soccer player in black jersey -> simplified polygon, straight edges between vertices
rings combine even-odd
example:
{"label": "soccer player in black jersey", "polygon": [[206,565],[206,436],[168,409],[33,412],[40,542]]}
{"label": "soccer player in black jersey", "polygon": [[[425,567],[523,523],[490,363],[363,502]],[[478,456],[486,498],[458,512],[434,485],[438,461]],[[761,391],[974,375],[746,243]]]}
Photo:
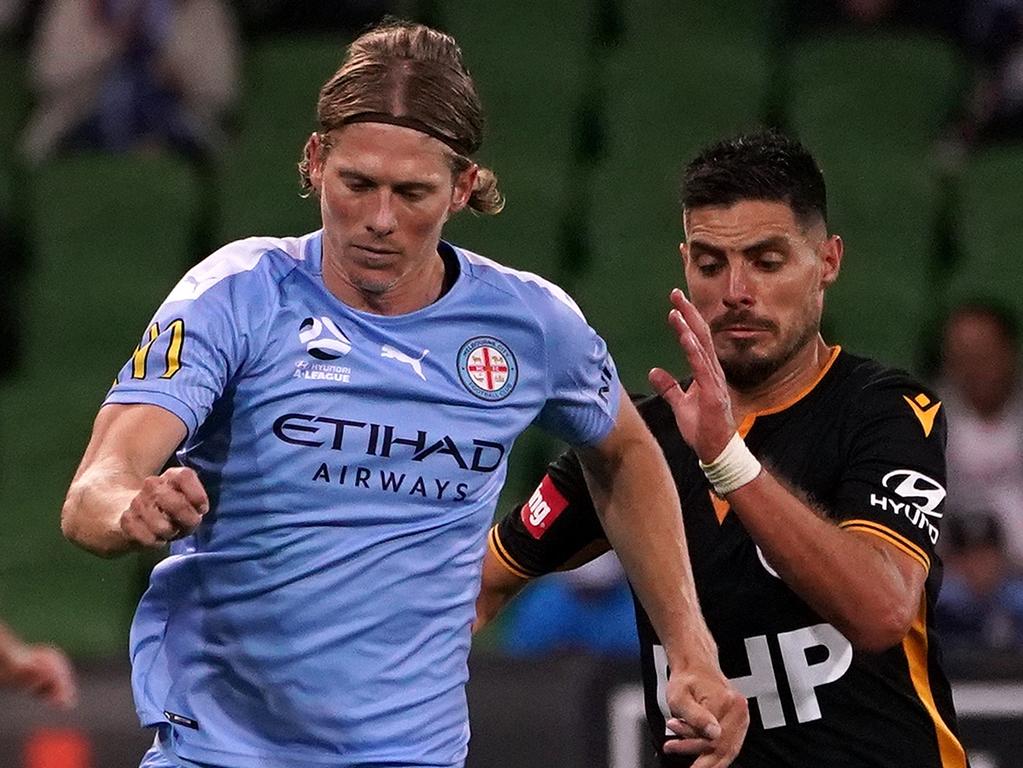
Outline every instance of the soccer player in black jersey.
{"label": "soccer player in black jersey", "polygon": [[[683,192],[685,242],[680,248],[690,299],[674,290],[669,321],[690,363],[693,379],[681,385],[662,369],[650,372],[656,395],[638,405],[669,461],[681,497],[685,528],[698,595],[726,674],[750,701],[750,730],[736,763],[744,768],[795,766],[802,768],[960,768],[968,763],[959,739],[948,681],[942,671],[932,617],[942,572],[936,552],[944,501],[946,423],[940,401],[909,375],[825,343],[819,331],[825,291],[839,275],[843,242],[827,230],[825,183],[814,159],[800,144],[775,132],[727,140],[702,152],[686,169]],[[477,623],[485,622],[531,577],[585,561],[607,547],[576,458],[568,452],[553,463],[531,499],[491,529]],[[689,764],[673,754],[688,745],[667,726],[661,694],[669,671],[657,638],[637,603],[648,720],[664,765]]]}

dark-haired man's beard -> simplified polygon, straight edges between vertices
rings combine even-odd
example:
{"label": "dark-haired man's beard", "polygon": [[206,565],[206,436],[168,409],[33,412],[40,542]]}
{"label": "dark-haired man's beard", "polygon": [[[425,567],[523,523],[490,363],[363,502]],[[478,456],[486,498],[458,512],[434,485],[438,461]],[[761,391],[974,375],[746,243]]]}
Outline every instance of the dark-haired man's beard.
{"label": "dark-haired man's beard", "polygon": [[810,321],[777,350],[770,354],[756,353],[754,340],[741,339],[732,341],[729,354],[719,358],[726,380],[730,386],[739,391],[749,391],[759,388],[788,363],[809,343],[819,334],[819,322],[815,319]]}

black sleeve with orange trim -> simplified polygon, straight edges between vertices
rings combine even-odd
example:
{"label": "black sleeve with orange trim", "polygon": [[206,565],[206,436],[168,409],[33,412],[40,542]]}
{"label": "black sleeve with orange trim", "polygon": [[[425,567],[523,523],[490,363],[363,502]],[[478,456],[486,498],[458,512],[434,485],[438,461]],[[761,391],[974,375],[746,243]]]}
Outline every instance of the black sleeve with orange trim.
{"label": "black sleeve with orange trim", "polygon": [[573,452],[567,451],[550,464],[544,477],[529,499],[511,509],[491,530],[489,544],[491,549],[508,569],[523,577],[538,576],[563,568],[583,552],[606,541],[604,533],[591,500],[579,460]]}
{"label": "black sleeve with orange trim", "polygon": [[935,395],[904,373],[887,370],[868,381],[856,398],[846,449],[846,460],[832,509],[840,527],[876,535],[916,560],[929,571],[940,532],[940,524],[944,509],[946,475],[945,452],[947,425],[943,407]]}

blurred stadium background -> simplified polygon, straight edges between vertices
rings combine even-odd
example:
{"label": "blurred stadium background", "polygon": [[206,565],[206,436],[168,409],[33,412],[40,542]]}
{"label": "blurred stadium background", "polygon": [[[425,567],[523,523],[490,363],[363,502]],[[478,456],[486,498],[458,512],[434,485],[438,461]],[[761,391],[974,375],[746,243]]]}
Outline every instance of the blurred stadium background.
{"label": "blurred stadium background", "polygon": [[[488,129],[480,160],[496,171],[509,204],[494,220],[463,215],[449,224],[447,238],[504,263],[537,272],[565,286],[610,344],[627,385],[642,391],[650,364],[679,369],[679,354],[664,326],[667,290],[680,282],[677,183],[682,162],[704,144],[741,129],[775,123],[795,131],[820,159],[829,185],[832,228],[847,241],[843,274],[826,301],[827,340],[929,376],[933,371],[937,322],[958,298],[984,294],[1020,310],[1023,270],[1023,141],[964,146],[953,130],[974,83],[975,64],[952,38],[919,26],[802,27],[803,4],[774,0],[568,0],[483,4],[462,0],[352,4],[364,18],[384,9],[447,29],[458,37],[487,109]],[[295,163],[314,122],[317,88],[336,68],[355,29],[281,32],[245,27],[240,92],[225,152],[202,165],[168,152],[75,153],[28,165],[16,149],[34,100],[26,78],[31,35],[10,33],[0,40],[0,369],[0,515],[0,616],[26,638],[59,644],[73,654],[83,673],[84,701],[72,715],[54,714],[20,696],[0,694],[0,767],[67,768],[134,766],[148,739],[136,729],[127,684],[126,646],[130,617],[153,560],[142,556],[101,562],[63,541],[57,524],[64,492],[85,444],[92,418],[118,366],[130,355],[151,314],[185,269],[224,242],[251,234],[298,235],[318,226],[315,204],[299,198]],[[634,665],[578,655],[523,661],[501,655],[499,624],[474,651],[472,696],[474,735],[469,765],[637,766],[642,750]],[[964,730],[977,767],[1021,765],[1023,664],[1016,654],[949,660],[968,713]],[[530,432],[517,445],[505,499],[522,499],[557,446]]]}

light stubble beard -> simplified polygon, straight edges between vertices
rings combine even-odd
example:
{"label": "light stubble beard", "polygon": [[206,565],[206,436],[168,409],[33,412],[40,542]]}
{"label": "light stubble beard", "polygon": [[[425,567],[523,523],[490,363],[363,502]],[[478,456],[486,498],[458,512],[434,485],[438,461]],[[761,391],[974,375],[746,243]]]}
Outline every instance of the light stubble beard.
{"label": "light stubble beard", "polygon": [[760,387],[788,363],[808,344],[819,334],[819,322],[810,322],[793,338],[791,342],[774,355],[758,355],[752,352],[753,343],[746,340],[738,340],[732,344],[738,354],[730,358],[719,356],[719,360],[727,382],[734,389],[741,392],[754,390]]}

